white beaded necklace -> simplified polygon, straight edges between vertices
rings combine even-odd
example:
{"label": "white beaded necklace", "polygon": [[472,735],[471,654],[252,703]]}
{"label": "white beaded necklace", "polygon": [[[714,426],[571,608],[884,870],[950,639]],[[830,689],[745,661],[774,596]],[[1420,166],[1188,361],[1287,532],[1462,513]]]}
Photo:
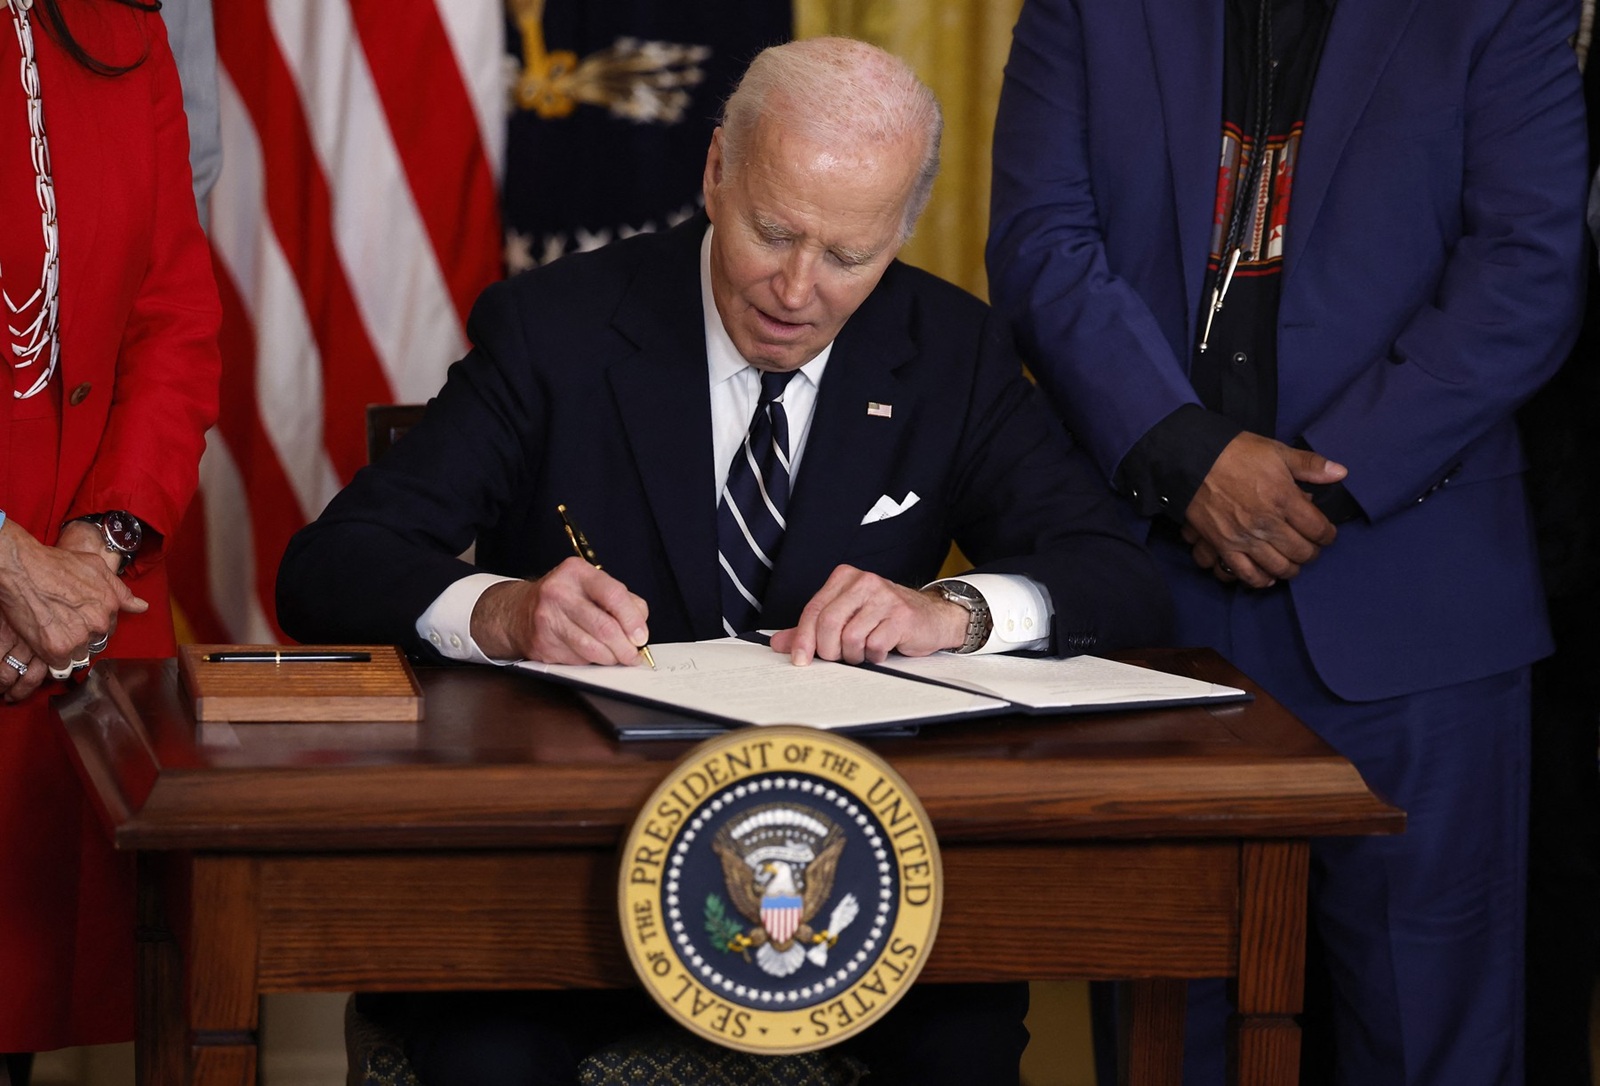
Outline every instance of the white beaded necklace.
{"label": "white beaded necklace", "polygon": [[[21,52],[21,78],[28,105],[31,158],[36,177],[35,190],[40,209],[45,249],[40,286],[21,304],[14,302],[8,290],[0,288],[9,315],[8,326],[12,338],[13,369],[26,371],[44,357],[48,361],[27,391],[14,391],[16,399],[30,398],[45,388],[56,368],[59,352],[57,329],[58,285],[58,233],[54,190],[40,96],[40,88],[29,15],[33,0],[2,0],[11,11]],[[26,321],[25,313],[37,305],[38,310],[33,319],[20,327],[10,321]]]}

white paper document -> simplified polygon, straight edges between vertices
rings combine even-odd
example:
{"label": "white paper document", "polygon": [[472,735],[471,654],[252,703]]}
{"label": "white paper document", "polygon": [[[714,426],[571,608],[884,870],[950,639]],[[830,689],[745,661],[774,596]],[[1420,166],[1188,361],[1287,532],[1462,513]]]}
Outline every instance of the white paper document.
{"label": "white paper document", "polygon": [[658,669],[641,666],[556,665],[525,661],[512,666],[578,686],[737,724],[802,724],[829,729],[859,728],[997,713],[1010,708],[1004,700],[947,686],[913,682],[880,671],[818,660],[805,667],[794,667],[788,655],[777,653],[767,646],[731,639],[710,642],[657,644],[650,646]]}
{"label": "white paper document", "polygon": [[[732,725],[802,724],[827,729],[867,729],[1013,712],[1075,712],[1245,700],[1251,696],[1243,690],[1096,657],[1053,659],[997,655],[967,656],[943,653],[923,658],[892,657],[883,665],[861,667],[818,660],[801,668],[767,646],[728,637],[714,642],[652,644],[657,670],[644,666],[556,665],[525,661],[512,666],[593,692]],[[682,733],[681,721],[661,735]]]}
{"label": "white paper document", "polygon": [[1218,701],[1244,700],[1251,696],[1241,689],[1087,655],[1061,659],[994,655],[972,656],[940,653],[922,658],[891,656],[881,668],[928,682],[941,683],[1000,698],[1025,711],[1064,711]]}

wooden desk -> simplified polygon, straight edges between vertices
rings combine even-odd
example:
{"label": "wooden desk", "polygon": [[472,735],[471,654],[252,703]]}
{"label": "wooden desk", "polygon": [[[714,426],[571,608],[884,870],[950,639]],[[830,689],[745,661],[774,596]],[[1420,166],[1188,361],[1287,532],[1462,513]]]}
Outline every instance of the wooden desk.
{"label": "wooden desk", "polygon": [[[564,689],[483,668],[424,671],[425,723],[196,725],[172,662],[100,661],[84,685],[55,703],[119,847],[140,852],[140,1083],[248,1086],[256,1080],[259,995],[279,991],[622,986],[632,981],[615,920],[615,851],[631,818],[685,744],[617,744]],[[919,738],[873,741],[920,796],[942,840],[947,883],[941,932],[921,977],[928,982],[1133,978],[1133,1086],[1179,1083],[1184,978],[1236,977],[1236,1082],[1248,1086],[1296,1082],[1309,836],[1398,832],[1404,815],[1373,797],[1352,767],[1258,690],[1254,704],[1060,718],[1006,718],[930,727]],[[1256,689],[1213,653],[1181,651],[1134,657],[1177,672]]]}

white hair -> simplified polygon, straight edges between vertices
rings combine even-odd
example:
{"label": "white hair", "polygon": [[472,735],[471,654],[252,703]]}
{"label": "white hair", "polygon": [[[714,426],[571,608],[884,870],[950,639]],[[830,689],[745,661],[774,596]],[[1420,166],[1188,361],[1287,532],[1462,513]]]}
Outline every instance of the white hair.
{"label": "white hair", "polygon": [[908,238],[929,199],[938,170],[943,117],[935,95],[902,60],[868,43],[841,37],[820,37],[791,42],[763,50],[752,62],[723,108],[721,140],[725,169],[734,173],[746,163],[751,135],[762,118],[779,117],[783,124],[810,142],[825,145],[855,147],[897,143],[913,135],[923,141],[924,156],[905,209],[901,237]]}

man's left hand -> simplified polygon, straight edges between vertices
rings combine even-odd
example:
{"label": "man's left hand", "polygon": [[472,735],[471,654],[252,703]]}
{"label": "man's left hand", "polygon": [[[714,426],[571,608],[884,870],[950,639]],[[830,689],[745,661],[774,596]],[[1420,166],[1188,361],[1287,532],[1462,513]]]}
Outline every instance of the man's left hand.
{"label": "man's left hand", "polygon": [[1191,525],[1185,524],[1181,530],[1182,537],[1191,547],[1193,561],[1200,568],[1211,572],[1218,581],[1226,584],[1235,583],[1238,579],[1234,572],[1221,558],[1215,547],[1207,540]]}
{"label": "man's left hand", "polygon": [[1243,431],[1222,450],[1185,511],[1185,537],[1193,548],[1194,561],[1226,582],[1236,579],[1258,590],[1295,576],[1326,547],[1334,542],[1338,531],[1315,505],[1300,484],[1330,484],[1344,480],[1347,469],[1313,452]]}
{"label": "man's left hand", "polygon": [[815,657],[852,663],[884,661],[892,650],[907,656],[925,656],[940,650],[959,647],[965,639],[969,615],[962,607],[847,565],[839,565],[805,607],[795,628],[774,633],[771,644],[774,651],[790,653],[793,664],[804,667]]}

